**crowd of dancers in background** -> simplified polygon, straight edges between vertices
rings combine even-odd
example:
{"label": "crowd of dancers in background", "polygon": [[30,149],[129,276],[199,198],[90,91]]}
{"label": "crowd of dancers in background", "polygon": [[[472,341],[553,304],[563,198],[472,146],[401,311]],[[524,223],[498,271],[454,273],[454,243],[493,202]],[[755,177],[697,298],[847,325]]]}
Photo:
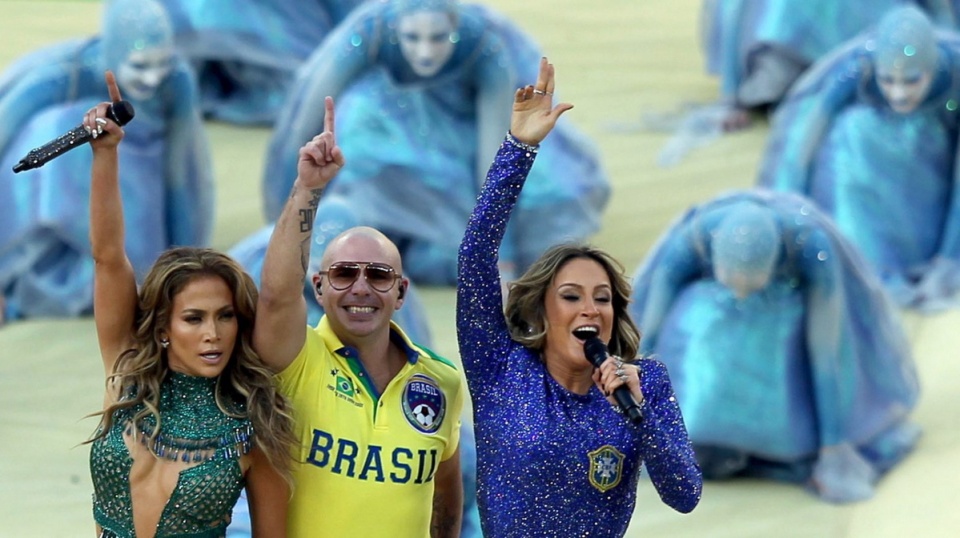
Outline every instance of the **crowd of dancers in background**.
{"label": "crowd of dancers in background", "polygon": [[[706,478],[760,476],[805,484],[826,501],[845,502],[869,499],[878,480],[914,448],[921,431],[908,419],[920,392],[911,350],[899,321],[899,308],[933,312],[955,306],[960,288],[960,189],[956,189],[960,87],[960,2],[888,0],[862,7],[858,1],[704,0],[704,44],[708,68],[721,79],[719,130],[745,129],[756,116],[769,114],[770,132],[754,189],[720,194],[678,216],[634,272],[628,312],[643,334],[637,351],[665,363],[699,467]],[[26,152],[61,134],[104,98],[103,72],[109,70],[137,112],[117,148],[127,253],[138,284],[168,247],[208,245],[213,224],[214,174],[203,119],[273,128],[261,181],[265,226],[229,249],[260,288],[269,249],[303,161],[298,150],[331,125],[327,95],[335,100],[337,144],[348,161],[314,206],[302,290],[309,325],[317,325],[324,313],[319,284],[308,277],[324,270],[328,247],[347,231],[366,226],[379,230],[403,260],[402,304],[393,317],[413,343],[430,346],[432,337],[416,285],[460,286],[462,295],[489,267],[465,275],[461,242],[495,156],[500,164],[506,147],[524,148],[524,141],[503,142],[525,87],[543,80],[542,52],[529,34],[487,6],[446,0],[416,0],[231,2],[162,0],[107,0],[99,36],[54,44],[16,60],[0,80],[0,324],[30,318],[90,315],[93,311],[95,263],[89,236],[92,152],[75,150],[34,171],[16,175],[10,169]],[[506,291],[557,245],[586,240],[597,232],[612,190],[594,143],[559,114],[540,145],[505,220],[487,222],[486,233],[498,233],[494,272]],[[460,439],[464,476],[474,480],[469,423]],[[464,358],[468,376],[497,374]],[[478,426],[478,436],[490,446],[500,434]],[[551,87],[526,98],[563,100]],[[490,499],[488,508],[525,510]],[[475,523],[471,511],[464,521],[465,534]]]}

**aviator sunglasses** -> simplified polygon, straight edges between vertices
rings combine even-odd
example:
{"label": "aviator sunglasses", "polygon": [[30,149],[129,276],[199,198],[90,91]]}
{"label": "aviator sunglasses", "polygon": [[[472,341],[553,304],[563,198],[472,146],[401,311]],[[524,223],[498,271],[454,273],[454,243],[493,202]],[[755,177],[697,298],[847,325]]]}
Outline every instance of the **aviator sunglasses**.
{"label": "aviator sunglasses", "polygon": [[356,262],[338,262],[330,265],[326,271],[320,271],[319,275],[327,277],[330,285],[333,289],[340,291],[350,288],[357,280],[362,272],[368,285],[373,289],[379,292],[387,292],[393,288],[397,280],[401,278],[391,266],[382,263]]}

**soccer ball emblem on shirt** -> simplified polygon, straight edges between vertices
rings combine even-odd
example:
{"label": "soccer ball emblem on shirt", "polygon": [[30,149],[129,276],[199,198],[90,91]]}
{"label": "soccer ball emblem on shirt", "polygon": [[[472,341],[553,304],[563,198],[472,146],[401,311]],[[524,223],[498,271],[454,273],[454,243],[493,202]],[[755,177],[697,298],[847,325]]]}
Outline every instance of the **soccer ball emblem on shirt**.
{"label": "soccer ball emblem on shirt", "polygon": [[432,426],[436,418],[436,413],[433,408],[425,404],[419,404],[414,408],[413,413],[415,418],[420,425],[428,429]]}
{"label": "soccer ball emblem on shirt", "polygon": [[446,398],[438,383],[432,378],[426,375],[417,373],[410,377],[404,389],[402,396],[402,407],[404,415],[410,425],[419,432],[430,434],[437,433],[444,421],[446,402]]}

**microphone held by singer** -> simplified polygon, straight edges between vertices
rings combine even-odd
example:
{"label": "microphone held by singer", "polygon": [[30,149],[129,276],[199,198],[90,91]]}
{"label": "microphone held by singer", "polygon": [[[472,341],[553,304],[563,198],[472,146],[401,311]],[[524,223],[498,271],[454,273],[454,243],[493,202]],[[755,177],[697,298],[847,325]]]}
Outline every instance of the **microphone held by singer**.
{"label": "microphone held by singer", "polygon": [[[643,417],[642,411],[639,404],[630,392],[629,388],[625,384],[614,389],[614,397],[624,414],[633,422],[639,422]],[[600,338],[593,336],[586,339],[584,343],[584,353],[586,358],[597,368],[607,359],[607,347]]]}
{"label": "microphone held by singer", "polygon": [[[14,173],[37,168],[72,149],[89,142],[93,139],[93,135],[80,125],[44,145],[32,150],[13,167]],[[134,117],[135,113],[133,105],[127,101],[116,101],[109,107],[107,113],[111,119],[121,126],[125,125]]]}

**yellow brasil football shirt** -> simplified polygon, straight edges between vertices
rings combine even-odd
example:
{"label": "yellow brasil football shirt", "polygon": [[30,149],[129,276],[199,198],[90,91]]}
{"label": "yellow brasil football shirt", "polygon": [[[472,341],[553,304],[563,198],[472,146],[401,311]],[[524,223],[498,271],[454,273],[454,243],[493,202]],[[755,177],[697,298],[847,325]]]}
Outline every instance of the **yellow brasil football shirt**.
{"label": "yellow brasil football shirt", "polygon": [[463,392],[460,375],[452,363],[415,344],[393,323],[390,337],[407,352],[408,361],[378,396],[354,349],[343,345],[323,317],[315,329],[308,327],[305,345],[296,358],[279,376],[281,391],[291,400],[299,439],[298,464],[294,470],[295,488],[288,513],[288,534],[292,537],[372,537],[377,536],[428,537],[433,502],[434,476],[440,463],[453,455],[458,445]]}

